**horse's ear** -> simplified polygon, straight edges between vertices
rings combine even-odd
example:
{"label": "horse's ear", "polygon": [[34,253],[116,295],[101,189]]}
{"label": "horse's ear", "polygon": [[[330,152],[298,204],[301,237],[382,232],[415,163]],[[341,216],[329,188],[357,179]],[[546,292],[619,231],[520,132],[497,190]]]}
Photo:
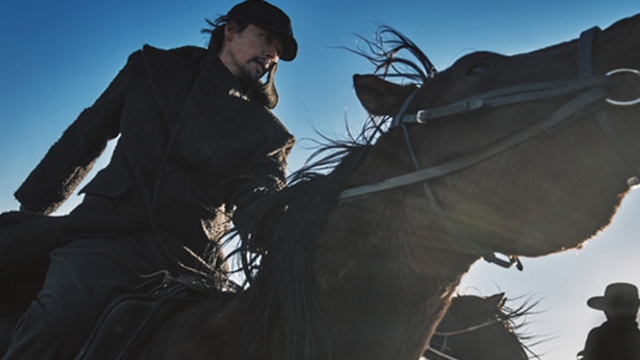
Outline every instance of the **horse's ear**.
{"label": "horse's ear", "polygon": [[416,88],[416,85],[400,85],[386,81],[374,75],[354,75],[353,80],[356,93],[361,103],[370,114],[375,115],[396,115],[404,101]]}
{"label": "horse's ear", "polygon": [[503,307],[507,300],[504,293],[499,293],[493,295],[486,298],[487,302],[486,306],[487,310],[492,311],[490,310],[500,309]]}

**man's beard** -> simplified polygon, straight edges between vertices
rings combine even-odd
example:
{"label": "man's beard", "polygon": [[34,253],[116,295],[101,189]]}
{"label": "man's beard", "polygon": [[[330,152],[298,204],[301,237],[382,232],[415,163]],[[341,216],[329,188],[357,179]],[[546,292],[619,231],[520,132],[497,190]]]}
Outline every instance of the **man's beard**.
{"label": "man's beard", "polygon": [[265,71],[260,72],[256,71],[253,67],[251,63],[256,62],[260,63],[260,57],[255,57],[248,61],[244,66],[240,67],[241,76],[244,81],[252,83],[257,81],[263,77],[268,71],[268,69],[263,70]]}

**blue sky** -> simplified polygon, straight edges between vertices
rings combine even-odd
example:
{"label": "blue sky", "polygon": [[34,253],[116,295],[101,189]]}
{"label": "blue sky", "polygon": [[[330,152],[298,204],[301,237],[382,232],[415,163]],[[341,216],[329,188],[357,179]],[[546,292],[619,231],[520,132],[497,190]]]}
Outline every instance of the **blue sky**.
{"label": "blue sky", "polygon": [[[477,50],[489,50],[509,55],[533,50],[577,37],[581,31],[596,25],[605,28],[617,20],[640,12],[638,0],[484,0],[340,1],[332,0],[318,1],[282,0],[273,2],[289,13],[301,49],[295,62],[282,64],[276,79],[281,97],[276,113],[299,141],[290,158],[291,169],[297,169],[309,154],[307,138],[318,138],[315,129],[331,136],[343,136],[346,121],[356,128],[367,117],[355,97],[351,81],[352,74],[371,72],[371,67],[364,59],[336,47],[356,47],[358,34],[370,38],[379,24],[390,25],[407,35],[423,49],[439,70],[443,70],[464,54]],[[52,144],[83,109],[93,103],[123,65],[128,55],[145,44],[166,48],[188,45],[205,45],[206,37],[199,32],[205,26],[204,17],[214,18],[228,10],[236,1],[164,0],[2,0],[0,6],[0,212],[18,208],[12,194]],[[588,331],[604,320],[602,314],[588,308],[585,303],[589,297],[602,294],[606,285],[614,281],[627,281],[640,284],[640,267],[637,260],[640,251],[638,211],[640,207],[640,190],[628,196],[611,226],[583,249],[536,259],[524,259],[525,271],[501,270],[479,261],[464,279],[461,291],[489,294],[504,290],[510,298],[529,295],[541,300],[541,313],[530,317],[529,332],[553,338],[534,348],[548,360],[572,359],[582,347]],[[60,212],[65,213],[79,201],[76,195]],[[107,156],[97,166],[105,165]]]}

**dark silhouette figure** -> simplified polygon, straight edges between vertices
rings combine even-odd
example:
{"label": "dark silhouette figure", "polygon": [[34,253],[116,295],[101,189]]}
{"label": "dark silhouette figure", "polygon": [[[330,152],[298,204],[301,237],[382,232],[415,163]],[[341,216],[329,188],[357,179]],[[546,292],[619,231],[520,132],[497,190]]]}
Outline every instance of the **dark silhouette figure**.
{"label": "dark silhouette figure", "polygon": [[640,360],[640,332],[636,321],[640,304],[637,287],[627,283],[614,283],[607,286],[604,296],[592,297],[587,303],[589,307],[604,311],[607,319],[602,325],[591,330],[588,336],[584,350],[577,355],[583,360]]}

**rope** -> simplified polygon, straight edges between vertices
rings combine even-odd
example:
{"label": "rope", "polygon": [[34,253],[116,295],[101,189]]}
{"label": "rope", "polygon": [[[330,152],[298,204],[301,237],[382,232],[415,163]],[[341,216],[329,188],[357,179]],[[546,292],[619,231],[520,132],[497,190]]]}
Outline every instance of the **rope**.
{"label": "rope", "polygon": [[487,326],[491,325],[500,321],[500,320],[496,318],[497,319],[492,319],[485,322],[481,324],[473,326],[463,329],[455,331],[449,332],[435,332],[434,335],[445,336],[445,337],[457,335],[465,333],[474,331]]}
{"label": "rope", "polygon": [[460,360],[456,358],[455,358],[432,348],[428,347],[426,351],[429,351],[439,356],[440,357],[450,360]]}

